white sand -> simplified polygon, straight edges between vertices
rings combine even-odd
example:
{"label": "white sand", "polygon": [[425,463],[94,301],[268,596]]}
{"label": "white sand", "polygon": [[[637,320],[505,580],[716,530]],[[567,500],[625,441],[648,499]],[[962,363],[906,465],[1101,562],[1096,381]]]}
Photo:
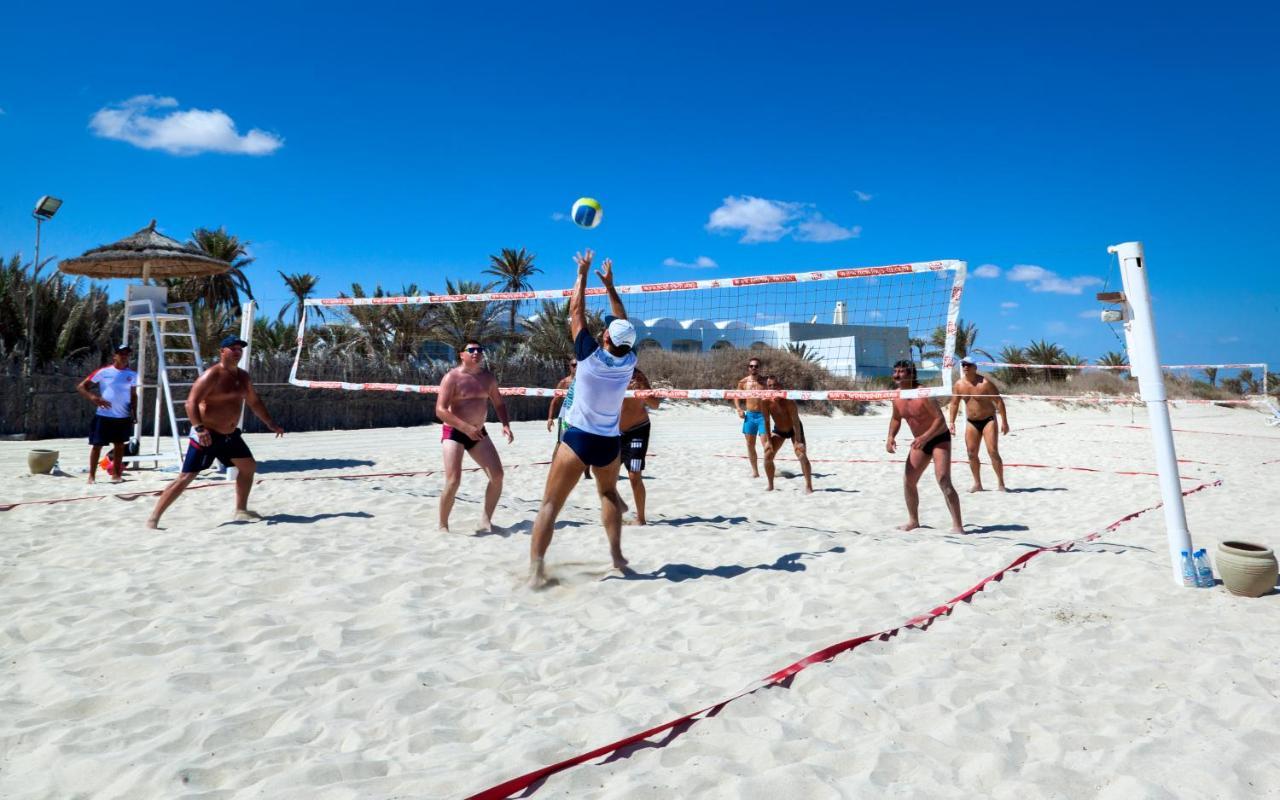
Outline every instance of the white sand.
{"label": "white sand", "polygon": [[[366,798],[462,796],[724,699],[813,650],[896,624],[950,598],[1035,545],[1080,536],[1159,500],[1156,479],[1109,472],[1154,469],[1147,433],[1128,429],[1130,410],[1072,410],[1017,404],[1006,461],[1096,467],[1101,473],[1009,467],[1009,494],[962,495],[969,535],[946,534],[946,511],[929,474],[921,485],[923,530],[902,534],[901,466],[883,452],[885,417],[806,419],[817,459],[872,459],[875,463],[816,462],[815,495],[806,497],[796,476],[766,496],[740,454],[736,417],[724,407],[664,409],[656,416],[649,475],[649,527],[625,529],[624,549],[641,579],[601,579],[609,565],[594,492],[579,488],[566,508],[547,562],[561,584],[539,594],[523,590],[530,526],[542,490],[551,437],[540,423],[517,424],[515,445],[500,447],[509,472],[496,523],[512,526],[501,536],[441,535],[434,530],[440,476],[304,481],[282,479],[437,468],[438,427],[248,437],[264,468],[251,502],[266,520],[233,524],[230,486],[190,491],[171,509],[159,534],[142,528],[155,498],[24,506],[0,514],[0,798]],[[534,797],[1080,797],[1280,797],[1280,594],[1252,600],[1171,585],[1159,510],[1071,554],[1044,554],[928,629],[866,646],[799,674],[792,685],[744,697],[662,747],[639,747],[604,765],[587,764],[550,777]],[[1280,546],[1280,462],[1280,435],[1254,411],[1198,407],[1175,410],[1175,427],[1240,435],[1179,434],[1179,454],[1188,487],[1219,477],[1225,484],[1187,498],[1187,514],[1199,547],[1230,536]],[[25,473],[26,442],[0,442],[1,502],[159,489],[170,475],[135,473],[124,486]],[[455,531],[474,527],[485,482],[468,472],[454,514]],[[88,446],[67,440],[40,444],[61,449],[63,469],[80,468]],[[967,467],[959,464],[956,486],[968,488]]]}

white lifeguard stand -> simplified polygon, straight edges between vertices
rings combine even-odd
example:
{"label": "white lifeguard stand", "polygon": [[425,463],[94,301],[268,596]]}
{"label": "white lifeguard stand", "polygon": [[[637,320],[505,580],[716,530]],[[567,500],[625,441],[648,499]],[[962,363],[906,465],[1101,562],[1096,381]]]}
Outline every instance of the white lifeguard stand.
{"label": "white lifeguard stand", "polygon": [[[122,341],[134,347],[139,382],[137,403],[139,412],[135,425],[134,436],[139,444],[139,453],[124,457],[128,463],[150,462],[158,466],[164,462],[180,462],[184,455],[183,443],[189,431],[182,423],[188,422],[184,403],[202,367],[190,304],[186,302],[169,303],[165,286],[131,285],[127,289]],[[142,411],[147,408],[147,392],[154,392],[151,431],[146,433],[147,422]],[[130,332],[137,325],[137,345],[130,344]],[[168,421],[168,437],[162,431],[162,420]]]}

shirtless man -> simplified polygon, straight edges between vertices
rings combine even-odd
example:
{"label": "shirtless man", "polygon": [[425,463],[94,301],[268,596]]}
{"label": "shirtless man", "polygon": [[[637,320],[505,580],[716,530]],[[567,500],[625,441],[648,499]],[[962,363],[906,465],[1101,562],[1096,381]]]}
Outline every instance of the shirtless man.
{"label": "shirtless man", "polygon": [[636,356],[632,349],[636,339],[635,326],[626,319],[626,311],[613,283],[612,262],[607,258],[597,273],[605,287],[614,318],[608,325],[599,344],[586,328],[585,291],[593,253],[589,250],[575,256],[579,272],[570,304],[570,329],[578,362],[573,404],[566,418],[568,426],[550,467],[541,504],[532,530],[528,586],[538,589],[549,584],[543,563],[559,512],[581,476],[585,464],[592,467],[601,506],[601,517],[609,543],[613,569],[623,572],[628,564],[621,550],[621,499],[615,485],[621,465],[620,419],[624,396],[635,368]]}
{"label": "shirtless man", "polygon": [[[914,437],[906,461],[904,477],[904,495],[908,512],[908,521],[897,528],[906,531],[920,527],[918,512],[918,482],[931,460],[934,464],[935,476],[952,518],[952,532],[964,533],[959,498],[950,479],[951,457],[951,437],[945,420],[935,401],[931,398],[897,399],[892,401],[893,410],[885,449],[890,453],[896,453],[895,439],[904,417]],[[908,360],[900,360],[894,364],[893,379],[900,390],[918,388],[915,364]]]}
{"label": "shirtless man", "polygon": [[[767,491],[773,491],[775,470],[774,460],[783,442],[790,440],[800,463],[805,481],[805,494],[813,494],[811,467],[807,454],[806,441],[803,426],[799,416],[797,403],[793,400],[782,398],[765,400],[762,407],[766,429],[771,432],[764,446],[765,473],[768,481]],[[780,390],[784,388],[779,379],[774,376],[767,376],[765,383],[768,390]]]}
{"label": "shirtless man", "polygon": [[[1003,479],[1003,464],[998,448],[998,435],[1010,433],[1006,409],[999,390],[991,380],[979,374],[975,363],[967,359],[961,359],[962,379],[953,385],[953,394],[949,407],[948,423],[951,434],[955,435],[955,422],[962,397],[965,402],[966,427],[965,438],[968,460],[973,479],[971,493],[983,491],[980,471],[979,452],[980,444],[984,441],[997,481],[997,491],[1007,491]],[[999,431],[994,423],[997,410],[1000,417]]]}
{"label": "shirtless man", "polygon": [[[762,400],[751,398],[741,401],[734,397],[733,403],[739,417],[743,420],[742,431],[745,437],[747,451],[754,479],[760,476],[757,464],[756,436],[768,436],[768,429],[765,423],[761,408]],[[757,390],[765,388],[760,378],[760,359],[751,356],[747,365],[748,373],[737,384],[738,390]],[[740,403],[745,403],[745,412],[743,407]]]}
{"label": "shirtless man", "polygon": [[[625,398],[622,404],[620,421],[622,461],[626,466],[635,504],[636,517],[625,524],[632,525],[646,525],[645,509],[646,495],[642,474],[644,469],[651,428],[648,410],[659,408],[661,398]],[[647,390],[653,388],[641,369],[636,368],[627,389],[632,390]]]}
{"label": "shirtless man", "polygon": [[445,480],[439,504],[438,530],[449,532],[449,519],[460,484],[463,454],[467,453],[485,472],[488,478],[482,519],[477,533],[492,533],[492,517],[503,488],[504,471],[497,450],[484,425],[491,401],[501,423],[501,429],[509,444],[514,441],[507,410],[496,379],[483,364],[484,348],[475,339],[467,341],[459,357],[461,364],[448,372],[441,383],[434,413],[442,422],[441,438]]}
{"label": "shirtless man", "polygon": [[158,529],[161,516],[202,470],[211,466],[215,460],[237,469],[234,519],[238,521],[261,520],[261,515],[247,509],[247,501],[255,478],[256,462],[242,438],[238,425],[244,403],[278,437],[284,436],[284,429],[273,421],[253,386],[249,374],[237,366],[246,343],[233,334],[221,340],[219,362],[209,368],[195,381],[186,400],[185,409],[190,425],[190,440],[180,475],[161,494],[147,523],[147,528]]}

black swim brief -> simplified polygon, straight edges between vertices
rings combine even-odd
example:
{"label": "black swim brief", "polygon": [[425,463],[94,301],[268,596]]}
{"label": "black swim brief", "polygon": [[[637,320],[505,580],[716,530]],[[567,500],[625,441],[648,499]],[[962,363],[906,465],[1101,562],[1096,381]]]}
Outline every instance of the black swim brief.
{"label": "black swim brief", "polygon": [[994,420],[994,415],[979,419],[971,418],[967,418],[967,422],[971,425],[981,434],[985,428],[987,424]]}
{"label": "black swim brief", "polygon": [[949,431],[945,429],[940,433],[921,446],[921,451],[930,456],[938,446],[944,443],[949,443],[952,437]]}
{"label": "black swim brief", "polygon": [[211,440],[208,446],[200,445],[193,430],[182,468],[182,473],[197,473],[211,467],[215,459],[228,467],[232,466],[233,459],[253,458],[252,453],[241,437],[241,429],[236,428],[232,433],[224,434],[205,429]]}
{"label": "black swim brief", "polygon": [[[443,425],[442,430],[441,441],[449,440],[461,444],[467,452],[479,443],[479,439],[474,439],[454,428],[448,425]],[[480,438],[484,438],[486,434],[483,426],[481,426],[481,434]]]}
{"label": "black swim brief", "polygon": [[651,423],[647,421],[621,434],[621,446],[623,462],[628,472],[639,473],[644,470],[651,429]]}
{"label": "black swim brief", "polygon": [[784,439],[785,440],[793,438],[795,432],[792,430],[783,431],[777,428],[774,428],[773,435]]}

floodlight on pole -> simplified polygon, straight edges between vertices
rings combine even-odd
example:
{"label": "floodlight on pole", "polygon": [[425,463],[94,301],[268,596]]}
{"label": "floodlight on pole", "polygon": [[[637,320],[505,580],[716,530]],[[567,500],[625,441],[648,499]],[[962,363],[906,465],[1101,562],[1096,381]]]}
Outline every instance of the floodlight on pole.
{"label": "floodlight on pole", "polygon": [[37,304],[38,276],[41,268],[40,257],[40,244],[41,224],[45,221],[53,218],[60,208],[63,201],[58,198],[46,195],[40,198],[34,208],[32,215],[36,222],[35,258],[33,264],[31,287],[31,304],[28,323],[26,373],[28,377],[33,373],[34,359],[34,341],[35,319]]}

